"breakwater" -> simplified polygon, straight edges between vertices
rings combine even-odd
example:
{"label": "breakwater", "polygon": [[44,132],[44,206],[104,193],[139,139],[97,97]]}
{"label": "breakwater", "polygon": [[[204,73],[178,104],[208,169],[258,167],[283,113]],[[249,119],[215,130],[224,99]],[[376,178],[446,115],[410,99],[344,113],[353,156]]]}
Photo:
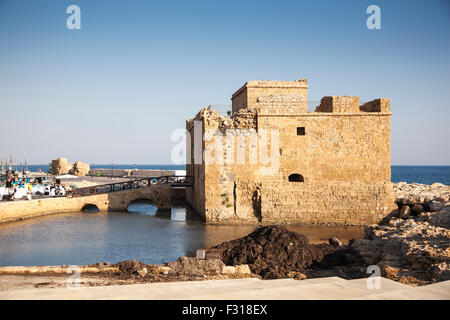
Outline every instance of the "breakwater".
{"label": "breakwater", "polygon": [[95,176],[106,176],[129,177],[133,178],[146,177],[169,176],[173,176],[179,174],[185,175],[185,171],[183,170],[147,169],[143,170],[125,169],[114,169],[110,168],[110,169],[103,168],[95,169],[95,168],[90,170],[88,175]]}

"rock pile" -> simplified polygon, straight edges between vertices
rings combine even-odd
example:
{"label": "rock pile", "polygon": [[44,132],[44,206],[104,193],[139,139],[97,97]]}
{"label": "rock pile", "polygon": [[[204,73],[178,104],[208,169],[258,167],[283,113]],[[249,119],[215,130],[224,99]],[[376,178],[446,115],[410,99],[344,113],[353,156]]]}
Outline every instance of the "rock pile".
{"label": "rock pile", "polygon": [[450,228],[450,186],[438,183],[435,183],[431,185],[417,184],[417,183],[408,184],[404,182],[394,184],[394,189],[397,199],[398,210],[395,210],[384,222],[394,218],[405,219],[417,217],[417,222],[423,222],[427,221],[429,224],[446,228]]}
{"label": "rock pile", "polygon": [[168,263],[168,267],[174,272],[178,275],[193,276],[213,275],[222,273],[222,271],[225,266],[223,262],[217,259],[203,260],[191,257],[186,257],[182,256],[178,260]]}
{"label": "rock pile", "polygon": [[397,203],[400,209],[405,206],[407,206],[412,209],[412,213],[416,213],[418,214],[424,211],[438,211],[443,207],[443,203],[450,202],[450,186],[439,183],[435,183],[431,185],[427,185],[415,183],[408,184],[405,182],[393,183],[395,195],[396,193]]}
{"label": "rock pile", "polygon": [[437,183],[430,185],[398,183],[394,185],[397,196],[398,209],[381,224],[365,227],[365,239],[352,240],[349,246],[359,253],[367,264],[380,266],[385,276],[402,282],[420,284],[450,279],[450,187],[442,184]]}
{"label": "rock pile", "polygon": [[[249,267],[245,265],[235,266],[226,266],[220,259],[200,259],[193,257],[187,257],[183,256],[172,262],[161,265],[149,264],[144,263],[137,260],[128,260],[117,263],[111,266],[116,268],[120,271],[115,275],[122,279],[133,280],[147,282],[174,281],[200,280],[209,279],[219,279],[240,278],[255,277],[251,273]],[[98,262],[95,266],[100,268],[106,264]]]}

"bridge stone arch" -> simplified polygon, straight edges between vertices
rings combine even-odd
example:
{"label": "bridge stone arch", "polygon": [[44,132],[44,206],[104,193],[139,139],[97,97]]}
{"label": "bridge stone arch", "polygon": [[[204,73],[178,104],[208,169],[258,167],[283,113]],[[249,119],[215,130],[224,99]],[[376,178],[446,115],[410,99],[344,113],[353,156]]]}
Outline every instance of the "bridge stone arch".
{"label": "bridge stone arch", "polygon": [[85,203],[81,209],[81,211],[86,212],[99,212],[100,210],[96,204],[89,203]]}
{"label": "bridge stone arch", "polygon": [[110,193],[108,195],[108,210],[126,211],[129,205],[134,201],[141,199],[152,201],[160,210],[169,209],[171,208],[171,188],[168,184],[167,186],[155,186],[145,187],[134,189],[126,190]]}

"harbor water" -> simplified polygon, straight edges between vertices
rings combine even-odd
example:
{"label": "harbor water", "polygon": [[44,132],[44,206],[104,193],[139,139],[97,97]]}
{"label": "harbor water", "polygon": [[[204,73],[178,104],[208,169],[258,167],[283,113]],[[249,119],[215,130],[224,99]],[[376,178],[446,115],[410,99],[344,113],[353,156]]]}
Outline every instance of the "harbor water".
{"label": "harbor water", "polygon": [[[253,231],[257,226],[245,225],[229,226],[207,225],[196,219],[184,207],[175,207],[169,212],[158,212],[152,204],[145,202],[138,202],[130,205],[129,212],[90,213],[80,212],[56,214],[0,225],[0,266],[23,265],[82,265],[108,261],[114,263],[125,260],[136,259],[144,262],[157,264],[172,261],[183,255],[193,256],[197,248],[214,246],[224,242],[244,236]],[[364,231],[358,227],[349,228],[313,227],[293,227],[289,229],[306,234],[313,243],[325,242],[332,234],[343,240],[361,237]]]}
{"label": "harbor water", "polygon": [[[214,246],[224,242],[244,236],[254,230],[257,226],[241,225],[229,226],[205,225],[193,214],[184,207],[173,207],[170,211],[158,212],[155,206],[147,202],[138,202],[130,205],[129,212],[85,213],[80,212],[56,214],[0,225],[0,266],[21,265],[67,265],[76,264],[81,265],[107,261],[113,263],[125,260],[136,259],[148,263],[160,263],[172,261],[183,255],[193,256],[197,248]],[[392,182],[402,181],[429,184],[438,182],[450,185],[450,166],[392,166]],[[290,227],[290,229],[307,235],[311,243],[326,242],[331,235],[335,235],[344,242],[350,239],[363,237],[363,229],[358,227]],[[183,170],[184,166],[150,166],[140,165],[137,169],[168,169]],[[124,169],[134,166],[123,165]]]}

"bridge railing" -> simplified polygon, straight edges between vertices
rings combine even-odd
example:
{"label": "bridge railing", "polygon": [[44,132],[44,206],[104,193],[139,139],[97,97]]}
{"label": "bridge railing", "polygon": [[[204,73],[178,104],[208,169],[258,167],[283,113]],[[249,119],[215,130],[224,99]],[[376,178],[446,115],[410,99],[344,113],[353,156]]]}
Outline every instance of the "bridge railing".
{"label": "bridge railing", "polygon": [[182,186],[192,186],[194,181],[194,176],[159,176],[157,177],[149,177],[142,179],[138,179],[107,184],[93,186],[73,189],[67,192],[67,197],[76,197],[85,196],[108,193],[145,187],[161,185]]}

